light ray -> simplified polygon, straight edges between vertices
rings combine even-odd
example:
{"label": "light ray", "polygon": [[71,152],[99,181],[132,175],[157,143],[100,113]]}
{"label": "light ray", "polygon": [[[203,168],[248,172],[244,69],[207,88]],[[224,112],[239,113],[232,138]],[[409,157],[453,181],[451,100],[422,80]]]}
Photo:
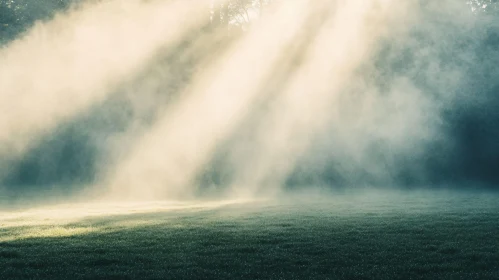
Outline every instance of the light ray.
{"label": "light ray", "polygon": [[307,18],[307,1],[291,1],[275,9],[275,13],[269,13],[220,59],[215,62],[196,79],[185,98],[181,99],[172,111],[164,116],[152,130],[148,132],[132,151],[131,155],[118,165],[115,174],[111,175],[110,183],[115,193],[137,197],[154,197],[158,195],[179,196],[189,194],[193,189],[187,187],[201,166],[207,162],[218,144],[227,136],[247,113],[252,103],[258,99],[262,84],[271,74],[279,58],[286,55],[286,46],[292,44]]}
{"label": "light ray", "polygon": [[209,0],[196,1],[192,0],[158,1],[122,1],[114,0],[85,5],[67,13],[56,16],[53,20],[38,24],[23,37],[0,49],[0,155],[3,159],[16,157],[22,154],[38,137],[54,129],[59,123],[80,113],[93,104],[103,100],[116,86],[130,78],[151,61],[159,50],[182,39],[185,34],[209,21],[209,17],[206,8]]}
{"label": "light ray", "polygon": [[336,1],[335,9],[329,20],[315,39],[304,64],[294,75],[284,91],[274,103],[275,105],[256,133],[255,148],[251,155],[246,154],[244,158],[237,159],[241,166],[237,169],[235,179],[233,183],[235,190],[240,195],[247,195],[272,185],[271,189],[262,190],[268,192],[278,191],[280,186],[292,170],[296,162],[303,154],[310,144],[313,134],[318,131],[331,115],[336,113],[329,110],[337,97],[339,92],[352,76],[353,72],[370,53],[376,40],[386,27],[389,20],[388,8],[393,9],[394,1]]}

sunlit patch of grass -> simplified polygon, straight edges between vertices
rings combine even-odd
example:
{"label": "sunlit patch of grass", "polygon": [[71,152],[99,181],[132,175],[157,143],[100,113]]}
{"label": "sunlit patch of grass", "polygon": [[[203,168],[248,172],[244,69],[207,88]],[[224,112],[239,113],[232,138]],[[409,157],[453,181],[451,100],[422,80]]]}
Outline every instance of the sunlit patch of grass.
{"label": "sunlit patch of grass", "polygon": [[40,226],[31,227],[27,226],[5,229],[0,232],[0,242],[5,242],[24,239],[33,238],[62,237],[68,237],[76,235],[87,234],[99,229],[92,227],[70,226],[72,227],[64,226],[55,226],[46,226],[38,227]]}
{"label": "sunlit patch of grass", "polygon": [[96,230],[96,228],[88,227],[68,227],[54,226],[56,227],[51,227],[39,230],[33,229],[26,232],[22,235],[18,237],[19,239],[34,238],[59,237],[67,237],[76,235],[87,234],[92,232]]}
{"label": "sunlit patch of grass", "polygon": [[[60,225],[65,225],[85,219],[111,216],[122,217],[134,214],[144,214],[182,210],[185,211],[196,211],[209,209],[247,202],[247,200],[225,200],[223,201],[189,201],[185,202],[171,201],[130,202],[103,202],[63,204],[53,206],[43,207],[15,212],[0,212],[0,226],[3,228],[28,226],[29,227],[37,226]],[[144,225],[145,221],[134,221],[138,225]],[[130,221],[127,219],[121,222],[131,225]]]}
{"label": "sunlit patch of grass", "polygon": [[[165,201],[137,202],[82,203],[71,205],[59,205],[16,212],[6,212],[0,213],[0,242],[7,242],[35,238],[61,238],[93,233],[102,233],[121,230],[129,230],[135,228],[154,226],[165,223],[166,219],[158,219],[158,216],[146,218],[146,215],[154,215],[158,213],[165,215],[170,212],[181,211],[185,213],[204,211],[243,202],[239,200],[226,200],[228,201],[178,202]],[[184,224],[177,223],[169,225],[173,228],[184,228]]]}

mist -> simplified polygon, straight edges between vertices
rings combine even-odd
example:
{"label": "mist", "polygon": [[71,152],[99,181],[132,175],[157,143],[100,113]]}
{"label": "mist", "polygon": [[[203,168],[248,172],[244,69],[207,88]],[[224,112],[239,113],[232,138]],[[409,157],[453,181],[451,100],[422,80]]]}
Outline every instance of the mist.
{"label": "mist", "polygon": [[275,196],[294,190],[303,193],[319,188],[326,191],[389,188],[402,190],[427,188],[474,189],[481,187],[497,189],[499,163],[499,134],[497,106],[499,43],[497,13],[483,11],[463,1],[405,1],[385,0],[359,1],[272,1],[246,6],[245,21],[238,20],[238,6],[225,1],[125,1],[78,1],[35,23],[4,42],[0,50],[0,183],[0,196],[37,197],[46,190],[76,196],[87,195],[121,200],[180,199]]}

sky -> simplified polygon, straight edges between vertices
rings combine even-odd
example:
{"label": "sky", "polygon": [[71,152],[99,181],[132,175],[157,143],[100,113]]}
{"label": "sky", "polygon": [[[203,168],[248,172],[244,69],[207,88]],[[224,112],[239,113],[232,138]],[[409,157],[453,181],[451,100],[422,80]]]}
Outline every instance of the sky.
{"label": "sky", "polygon": [[[78,6],[56,5],[54,1],[41,2],[17,16],[24,19],[1,23],[0,74],[0,197],[39,197],[46,193],[72,194],[89,191],[116,197],[173,198],[225,194],[246,195],[269,194],[314,187],[335,190],[366,188],[426,189],[431,188],[469,189],[498,189],[499,177],[499,54],[499,21],[496,14],[473,11],[465,1],[401,1],[389,0],[357,1],[275,1],[243,31],[210,24],[209,1],[110,1],[87,1]],[[0,15],[14,13],[2,3]]]}

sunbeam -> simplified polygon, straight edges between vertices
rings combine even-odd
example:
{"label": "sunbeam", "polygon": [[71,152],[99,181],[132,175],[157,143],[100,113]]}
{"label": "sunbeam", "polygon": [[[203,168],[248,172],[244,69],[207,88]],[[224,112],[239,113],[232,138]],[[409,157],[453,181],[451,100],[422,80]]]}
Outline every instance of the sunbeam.
{"label": "sunbeam", "polygon": [[175,197],[192,194],[192,188],[189,184],[200,167],[208,161],[214,149],[231,131],[245,115],[252,104],[259,96],[261,85],[278,65],[274,65],[286,52],[282,50],[289,44],[295,43],[296,36],[307,17],[307,13],[302,13],[306,7],[306,1],[294,1],[275,9],[275,13],[269,13],[223,56],[197,77],[183,98],[179,100],[171,112],[167,113],[137,144],[129,155],[118,164],[116,173],[111,175],[111,184],[115,194],[133,197],[146,197],[153,198],[159,196]]}
{"label": "sunbeam", "polygon": [[[305,57],[305,61],[299,70],[294,73],[285,89],[274,101],[269,112],[253,137],[256,148],[242,158],[237,158],[233,164],[241,165],[233,183],[236,192],[251,193],[266,188],[265,192],[270,193],[277,191],[292,170],[296,162],[303,154],[309,146],[315,134],[324,128],[324,124],[333,116],[342,104],[338,104],[339,91],[348,84],[355,71],[369,54],[376,50],[376,39],[386,30],[393,19],[389,11],[406,9],[393,7],[402,4],[389,1],[338,1],[334,7],[327,22],[314,40]],[[337,105],[332,107],[332,103]]]}
{"label": "sunbeam", "polygon": [[0,50],[0,145],[0,154],[2,158],[17,157],[23,153],[29,145],[35,141],[39,135],[48,133],[60,123],[83,111],[93,104],[103,100],[114,88],[134,75],[150,62],[158,51],[180,40],[193,29],[207,23],[210,19],[206,13],[207,0],[205,5],[199,1],[135,1],[106,1],[94,3],[85,3],[66,14],[57,15],[54,19],[37,24],[26,35],[4,47]]}

